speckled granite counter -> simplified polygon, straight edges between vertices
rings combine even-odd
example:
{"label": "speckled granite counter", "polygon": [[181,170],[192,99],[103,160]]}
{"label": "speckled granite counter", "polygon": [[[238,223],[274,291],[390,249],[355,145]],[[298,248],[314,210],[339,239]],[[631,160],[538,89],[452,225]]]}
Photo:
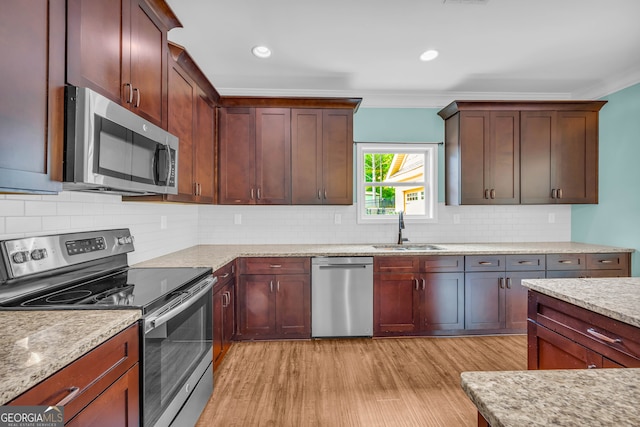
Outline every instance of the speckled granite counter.
{"label": "speckled granite counter", "polygon": [[373,244],[303,245],[299,244],[287,245],[199,245],[134,265],[137,267],[146,267],[179,266],[190,267],[201,266],[212,267],[214,271],[237,257],[258,256],[264,257],[273,256],[390,256],[443,255],[511,254],[540,254],[563,253],[600,253],[633,252],[633,249],[569,242],[541,242],[533,243],[431,243],[441,248],[440,250],[418,251],[397,251],[386,249],[376,249]]}
{"label": "speckled granite counter", "polygon": [[561,370],[539,371],[489,372],[465,372],[461,374],[461,385],[466,393],[492,427],[553,426],[574,427],[593,426],[640,426],[640,369],[602,369],[600,370]]}
{"label": "speckled granite counter", "polygon": [[595,278],[573,279],[526,279],[522,281],[523,286],[546,295],[556,298],[636,327],[640,327],[640,277],[630,277],[628,278]]}
{"label": "speckled granite counter", "polygon": [[113,336],[138,320],[141,313],[137,310],[60,310],[58,311],[0,311],[0,323],[2,327],[0,331],[0,404],[6,403]]}

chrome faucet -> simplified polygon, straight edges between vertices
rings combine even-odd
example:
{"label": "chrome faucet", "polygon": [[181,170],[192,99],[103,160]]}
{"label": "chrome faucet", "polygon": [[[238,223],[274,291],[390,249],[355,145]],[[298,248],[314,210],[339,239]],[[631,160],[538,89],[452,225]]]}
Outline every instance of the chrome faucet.
{"label": "chrome faucet", "polygon": [[403,238],[402,233],[402,231],[405,227],[404,219],[403,218],[404,212],[400,210],[399,215],[399,221],[398,236],[398,240],[397,245],[402,245],[404,241],[409,241],[409,239],[407,238]]}

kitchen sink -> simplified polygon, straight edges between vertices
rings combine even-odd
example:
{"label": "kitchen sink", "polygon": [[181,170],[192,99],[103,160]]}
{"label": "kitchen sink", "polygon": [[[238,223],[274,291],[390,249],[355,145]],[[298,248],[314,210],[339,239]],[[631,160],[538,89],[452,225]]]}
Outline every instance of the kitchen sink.
{"label": "kitchen sink", "polygon": [[443,248],[435,245],[427,244],[404,244],[402,245],[394,244],[392,245],[374,245],[373,247],[376,249],[386,250],[393,251],[430,251],[443,250]]}

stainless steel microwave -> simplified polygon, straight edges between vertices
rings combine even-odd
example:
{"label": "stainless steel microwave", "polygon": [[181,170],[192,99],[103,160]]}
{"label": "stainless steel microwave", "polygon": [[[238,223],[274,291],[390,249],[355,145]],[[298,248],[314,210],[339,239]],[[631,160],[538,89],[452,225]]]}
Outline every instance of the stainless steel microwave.
{"label": "stainless steel microwave", "polygon": [[87,88],[69,86],[65,87],[65,143],[63,189],[71,190],[103,192],[127,195],[164,194],[177,194],[178,176],[178,138],[105,97]]}

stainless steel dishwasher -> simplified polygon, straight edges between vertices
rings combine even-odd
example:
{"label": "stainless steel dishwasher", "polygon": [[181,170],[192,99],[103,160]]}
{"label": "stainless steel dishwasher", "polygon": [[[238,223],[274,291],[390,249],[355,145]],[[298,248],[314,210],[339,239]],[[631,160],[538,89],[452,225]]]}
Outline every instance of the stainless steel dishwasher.
{"label": "stainless steel dishwasher", "polygon": [[372,336],[373,324],[373,257],[317,257],[312,259],[312,298],[311,302],[312,314],[312,337],[353,337]]}

